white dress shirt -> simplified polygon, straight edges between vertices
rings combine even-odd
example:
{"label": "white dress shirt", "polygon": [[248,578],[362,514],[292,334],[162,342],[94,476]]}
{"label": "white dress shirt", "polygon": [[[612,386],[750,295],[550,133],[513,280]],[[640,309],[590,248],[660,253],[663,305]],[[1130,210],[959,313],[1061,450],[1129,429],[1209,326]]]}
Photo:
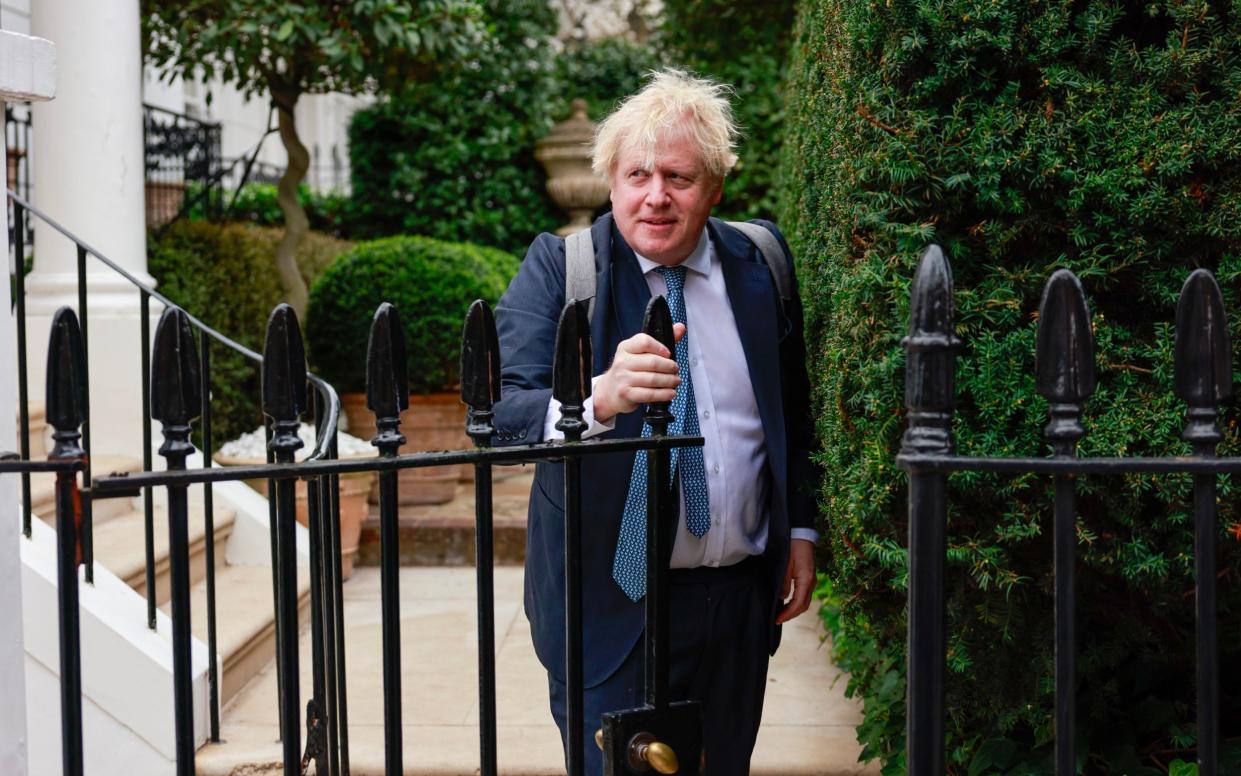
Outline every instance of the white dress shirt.
{"label": "white dress shirt", "polygon": [[[687,269],[684,287],[690,377],[694,387],[710,503],[711,527],[702,537],[695,537],[686,525],[683,493],[671,562],[673,568],[732,565],[765,550],[768,532],[767,504],[770,484],[763,471],[767,461],[765,437],[736,322],[729,302],[720,261],[705,228],[696,247],[682,265]],[[658,264],[638,254],[637,259],[652,296],[667,294],[667,286]],[[594,419],[592,398],[585,401],[584,420],[589,424],[584,439],[614,428],[614,419],[604,424]],[[545,417],[544,440],[564,438],[554,427],[560,415],[560,403],[552,398]],[[792,528],[791,538],[818,541],[814,529]]]}

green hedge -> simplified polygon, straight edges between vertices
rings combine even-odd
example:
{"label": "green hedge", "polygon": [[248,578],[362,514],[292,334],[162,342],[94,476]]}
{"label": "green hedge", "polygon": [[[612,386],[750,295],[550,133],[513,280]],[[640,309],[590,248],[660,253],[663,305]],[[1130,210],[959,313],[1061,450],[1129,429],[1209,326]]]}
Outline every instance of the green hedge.
{"label": "green hedge", "polygon": [[784,84],[789,37],[795,16],[795,0],[738,1],[734,0],[665,0],[660,42],[668,59],[735,88],[734,113],[742,129],[738,164],[727,179],[717,215],[731,219],[773,218],[777,208],[778,188],[776,180],[784,134]]}
{"label": "green hedge", "polygon": [[[223,220],[261,226],[283,227],[284,218],[277,202],[277,188],[274,184],[251,182],[244,185],[239,192],[225,190],[221,195],[221,207],[226,210],[222,214]],[[306,213],[312,231],[343,239],[350,238],[352,229],[349,221],[348,196],[338,192],[315,192],[303,183],[299,188],[299,201]],[[196,202],[186,215],[193,220],[210,220],[204,202]],[[187,197],[195,197],[200,188],[193,185],[187,190]]]}
{"label": "green hedge", "polygon": [[[866,700],[859,738],[890,774],[904,773],[905,477],[893,464],[903,426],[903,334],[907,324],[908,286],[924,244],[938,240],[951,258],[956,278],[959,334],[966,344],[958,366],[957,448],[966,454],[1043,455],[1047,404],[1036,394],[1032,369],[1036,310],[1043,281],[1056,266],[1076,271],[1090,296],[1098,353],[1099,388],[1087,405],[1082,455],[1180,454],[1189,450],[1179,438],[1186,410],[1172,395],[1172,326],[1179,285],[1194,266],[1214,268],[1232,312],[1233,342],[1241,344],[1241,111],[1241,15],[1218,4],[1153,1],[1140,5],[1091,0],[1068,4],[906,0],[803,0],[793,46],[782,189],[782,220],[799,258],[826,478],[822,493],[826,609],[837,659],[852,673],[848,690]],[[1079,480],[1079,742],[1088,773],[1163,774],[1194,747],[1192,537],[1187,478],[1138,476]],[[1052,701],[1051,490],[1045,478],[962,474],[950,477],[947,736],[951,773],[1050,773]],[[1225,477],[1219,503],[1223,738],[1231,741],[1226,772],[1238,771],[1241,694],[1241,529],[1234,484]],[[1239,453],[1234,403],[1225,408],[1223,453]]]}
{"label": "green hedge", "polygon": [[342,392],[365,391],[365,361],[371,323],[376,308],[386,300],[396,306],[406,339],[410,393],[431,393],[455,389],[458,382],[461,334],[468,306],[480,297],[494,306],[516,272],[519,262],[512,254],[476,245],[446,242],[422,237],[394,237],[361,244],[329,268],[312,287],[305,328],[310,361],[317,372]]}
{"label": "green hedge", "polygon": [[[282,300],[283,293],[272,261],[283,230],[238,224],[221,225],[183,220],[172,225],[160,237],[152,237],[148,245],[148,269],[158,283],[157,290],[218,331],[250,349],[262,353],[267,320],[273,307]],[[212,351],[213,442],[215,447],[261,425],[260,370],[256,363],[217,344]],[[304,278],[309,285],[352,244],[313,232],[302,241],[297,258]]]}

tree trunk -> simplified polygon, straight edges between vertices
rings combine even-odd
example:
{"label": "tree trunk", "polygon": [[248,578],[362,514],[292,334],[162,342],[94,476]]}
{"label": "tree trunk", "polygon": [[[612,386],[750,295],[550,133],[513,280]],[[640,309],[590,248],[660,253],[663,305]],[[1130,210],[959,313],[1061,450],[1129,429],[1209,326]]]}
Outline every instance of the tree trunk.
{"label": "tree trunk", "polygon": [[279,135],[287,153],[288,162],[277,188],[277,202],[284,217],[285,231],[276,251],[276,265],[285,295],[285,299],[303,322],[308,302],[308,290],[296,261],[296,250],[309,230],[308,219],[299,201],[298,190],[308,171],[310,160],[309,152],[298,138],[293,111],[300,94],[296,91],[280,93],[273,89],[272,95],[276,104]]}

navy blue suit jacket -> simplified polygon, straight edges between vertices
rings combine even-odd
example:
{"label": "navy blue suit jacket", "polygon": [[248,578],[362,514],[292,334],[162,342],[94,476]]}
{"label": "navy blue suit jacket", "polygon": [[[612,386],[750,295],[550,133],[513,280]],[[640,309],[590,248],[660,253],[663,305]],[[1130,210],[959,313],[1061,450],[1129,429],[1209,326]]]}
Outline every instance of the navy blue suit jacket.
{"label": "navy blue suit jacket", "polygon": [[[707,227],[720,261],[765,433],[771,482],[767,555],[770,561],[772,618],[771,651],[779,644],[779,629],[774,624],[776,600],[787,563],[790,528],[812,526],[813,479],[809,456],[812,438],[801,307],[797,299],[781,308],[772,277],[758,249],[741,232],[712,217]],[[545,233],[536,239],[496,310],[502,365],[502,400],[496,405],[496,445],[540,442],[551,392],[555,330],[565,299],[565,240]],[[583,534],[584,683],[589,688],[609,678],[628,655],[645,627],[643,602],[631,602],[611,578],[613,559],[634,456],[631,452],[588,457],[583,460]],[[525,611],[531,623],[534,646],[543,665],[562,682],[565,674],[564,494],[563,467],[560,463],[539,463],[536,470],[529,507],[525,573]],[[639,332],[650,293],[635,256],[607,214],[592,226],[596,268],[596,296],[591,329],[595,376],[607,370],[619,342]],[[620,415],[605,438],[640,437],[643,411]],[[788,256],[788,247],[773,224],[758,221],[777,236]]]}

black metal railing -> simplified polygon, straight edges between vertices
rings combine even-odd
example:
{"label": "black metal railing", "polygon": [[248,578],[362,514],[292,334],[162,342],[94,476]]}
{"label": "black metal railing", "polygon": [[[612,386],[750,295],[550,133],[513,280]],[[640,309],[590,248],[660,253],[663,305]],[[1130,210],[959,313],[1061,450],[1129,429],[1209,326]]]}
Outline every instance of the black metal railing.
{"label": "black metal railing", "polygon": [[146,207],[146,220],[149,227],[160,227],[175,221],[192,207],[199,207],[208,218],[217,219],[223,211],[221,141],[222,125],[149,105],[143,105]]}
{"label": "black metal railing", "polygon": [[1220,289],[1209,270],[1196,269],[1184,284],[1176,312],[1174,389],[1189,409],[1182,437],[1191,443],[1194,455],[1181,457],[1076,458],[1076,447],[1085,430],[1081,422],[1083,404],[1095,389],[1094,347],[1086,298],[1078,280],[1069,270],[1057,270],[1047,282],[1040,307],[1036,351],[1037,388],[1050,405],[1050,421],[1044,432],[1054,454],[1047,458],[967,457],[954,453],[951,430],[955,398],[955,353],[953,284],[950,266],[937,245],[925,251],[912,284],[909,332],[905,340],[907,425],[897,462],[909,473],[909,576],[907,694],[907,765],[910,776],[940,776],[944,771],[945,566],[948,473],[962,471],[1048,474],[1054,478],[1055,680],[1056,776],[1076,774],[1075,688],[1076,657],[1075,590],[1075,481],[1079,476],[1189,473],[1193,476],[1197,626],[1197,759],[1199,776],[1219,774],[1219,673],[1216,598],[1216,481],[1219,474],[1241,472],[1241,457],[1214,457],[1222,436],[1217,422],[1219,405],[1232,394],[1231,348]]}
{"label": "black metal railing", "polygon": [[19,473],[26,479],[33,472],[56,472],[55,507],[59,649],[60,701],[62,732],[62,764],[64,776],[82,776],[83,770],[79,592],[78,571],[80,560],[79,523],[81,515],[76,473],[83,469],[86,456],[80,445],[80,429],[85,419],[85,350],[77,318],[69,308],[60,308],[53,318],[47,361],[46,413],[49,424],[53,427],[55,444],[46,461],[31,461],[17,453],[0,453],[0,473]]}
{"label": "black metal railing", "polygon": [[[25,103],[4,103],[4,140],[6,148],[7,167],[5,171],[7,188],[15,191],[27,201],[32,201],[32,170],[31,161],[32,113],[30,105]],[[11,203],[5,203],[8,208],[9,245],[13,245],[15,241],[16,220],[13,216]],[[32,246],[34,237],[31,225],[27,224],[27,229],[23,237],[27,246]]]}
{"label": "black metal railing", "polygon": [[[313,760],[318,774],[349,774],[346,718],[334,715],[344,711],[343,688],[330,680],[344,674],[344,654],[312,606],[311,649],[313,689],[306,711],[307,740],[302,748],[299,711],[294,479],[309,480],[312,591],[319,576],[339,577],[339,526],[324,503],[336,497],[337,477],[350,472],[378,471],[380,483],[382,652],[383,656],[385,773],[403,774],[397,508],[397,471],[404,469],[474,464],[476,475],[476,542],[480,695],[479,772],[485,776],[497,774],[491,471],[494,465],[556,460],[565,462],[568,727],[572,732],[568,773],[581,776],[582,765],[581,461],[585,456],[649,449],[648,572],[652,581],[647,612],[648,681],[645,707],[607,715],[597,740],[618,774],[637,773],[624,763],[647,753],[655,737],[671,746],[685,765],[679,773],[697,775],[701,756],[701,711],[696,703],[670,703],[667,692],[667,571],[671,548],[665,529],[677,511],[670,484],[670,451],[675,447],[703,444],[700,437],[667,437],[667,404],[648,407],[653,436],[627,439],[582,441],[584,401],[590,394],[592,361],[587,307],[570,299],[559,321],[553,370],[553,394],[560,403],[564,441],[494,449],[493,409],[500,393],[500,355],[494,320],[485,302],[474,302],[466,321],[462,354],[462,400],[468,406],[467,429],[475,449],[401,455],[400,414],[408,402],[405,343],[395,307],[381,304],[372,322],[367,361],[367,405],[376,416],[378,459],[294,461],[294,452],[301,444],[295,431],[308,406],[304,352],[293,309],[279,305],[268,322],[263,371],[263,410],[271,422],[274,464],[185,470],[192,423],[201,407],[199,368],[188,316],[176,307],[166,310],[159,324],[152,361],[153,416],[163,423],[168,471],[113,475],[93,481],[95,497],[135,495],[142,488],[167,487],[171,525],[183,526],[188,517],[184,494],[190,485],[266,477],[274,491],[279,646],[277,664],[284,774],[301,774]],[[192,709],[189,691],[187,574],[174,573],[173,642],[182,655],[174,660],[178,774],[192,774]],[[648,307],[644,331],[671,347],[672,324],[665,299],[657,296]],[[173,541],[174,563],[183,568],[187,554],[180,527]]]}
{"label": "black metal railing", "polygon": [[[25,285],[26,223],[33,215],[74,244],[77,255],[77,281],[81,347],[89,364],[89,330],[87,260],[92,257],[131,283],[139,295],[141,372],[137,379],[141,387],[143,471],[150,472],[154,467],[151,418],[153,401],[149,352],[151,299],[178,311],[176,305],[14,192],[7,191],[15,219],[15,305],[17,336],[19,419],[18,438],[20,459],[31,461]],[[220,688],[215,590],[215,524],[214,501],[210,483],[204,484],[206,614],[208,622],[208,685],[211,741],[219,741]],[[224,346],[262,365],[264,358],[181,310],[201,345],[201,360],[193,369],[199,383],[199,403],[194,417],[202,417],[204,467],[211,469],[211,346]],[[309,459],[322,460],[336,458],[336,429],[340,411],[340,401],[332,386],[312,373],[305,378],[315,397],[316,443]],[[312,605],[320,608],[325,618],[323,626],[332,633],[337,654],[344,654],[343,609],[339,567],[334,575],[324,575],[311,591]],[[157,589],[154,537],[155,523],[153,489],[143,489],[143,512],[147,622],[149,629],[156,629]],[[79,542],[86,582],[94,583],[92,489],[88,487],[81,491]],[[82,446],[85,453],[80,464],[86,483],[92,479],[89,371],[81,371]],[[30,470],[21,470],[23,534],[30,537],[32,514]],[[335,691],[342,705],[340,716],[348,716],[343,708],[345,677],[340,674]],[[339,502],[334,497],[330,504],[333,516],[338,516]],[[277,588],[273,578],[273,611]]]}

